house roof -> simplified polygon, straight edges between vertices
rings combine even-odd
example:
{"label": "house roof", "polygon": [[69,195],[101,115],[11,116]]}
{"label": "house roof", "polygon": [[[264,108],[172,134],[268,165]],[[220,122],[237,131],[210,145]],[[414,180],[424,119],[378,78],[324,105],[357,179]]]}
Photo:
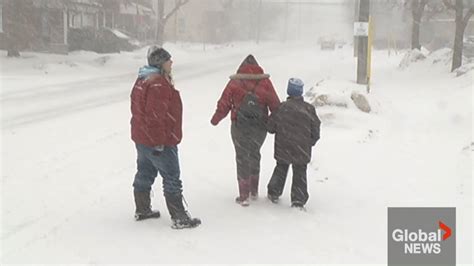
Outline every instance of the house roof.
{"label": "house roof", "polygon": [[65,1],[55,0],[45,1],[47,0],[32,0],[32,4],[34,7],[43,8],[56,8],[61,9],[66,7],[66,5]]}
{"label": "house roof", "polygon": [[57,9],[70,8],[74,9],[87,8],[92,8],[97,9],[102,7],[102,6],[98,1],[94,0],[32,0],[33,7],[34,6],[40,8],[53,8]]}
{"label": "house roof", "polygon": [[139,4],[133,3],[129,3],[131,4],[120,4],[120,12],[121,14],[140,15],[150,15],[154,14],[154,11],[150,8]]}

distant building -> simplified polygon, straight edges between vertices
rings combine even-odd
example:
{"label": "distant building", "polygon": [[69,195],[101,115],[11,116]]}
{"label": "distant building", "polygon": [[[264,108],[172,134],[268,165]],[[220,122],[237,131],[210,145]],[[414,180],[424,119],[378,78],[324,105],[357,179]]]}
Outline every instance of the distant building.
{"label": "distant building", "polygon": [[[223,42],[226,38],[223,36],[224,32],[223,28],[226,26],[224,10],[223,9],[220,1],[210,0],[200,0],[198,1],[191,1],[182,7],[172,16],[168,19],[165,29],[165,40],[170,41],[203,42],[204,41],[216,43]],[[169,1],[165,1],[165,16],[172,9],[174,8],[174,1]],[[155,4],[154,8],[157,8]]]}
{"label": "distant building", "polygon": [[[290,1],[263,0],[259,10],[259,1],[253,0],[245,0],[234,1],[230,7],[224,6],[227,1],[211,0],[192,1],[180,8],[176,15],[171,17],[167,23],[165,29],[166,40],[171,41],[177,40],[182,41],[220,43],[234,41],[256,40],[258,33],[261,40],[275,40],[279,41],[296,40],[317,41],[319,37],[331,35],[338,39],[350,40],[352,32],[352,9],[347,8],[347,0],[317,0],[296,2]],[[167,12],[174,7],[174,1],[167,0],[165,8]],[[260,33],[257,29],[260,24]]]}
{"label": "distant building", "polygon": [[99,21],[101,17],[101,5],[94,1],[78,0],[65,1],[57,0],[1,0],[2,20],[2,37],[0,42],[1,48],[6,48],[9,42],[14,42],[21,49],[66,53],[68,50],[68,32],[69,28],[93,27],[98,28],[100,24]]}
{"label": "distant building", "polygon": [[119,1],[81,0],[0,0],[0,48],[6,49],[9,43],[15,43],[20,50],[31,50],[51,52],[68,53],[68,34],[71,29],[93,28],[98,30],[103,27],[118,28],[124,31],[131,36],[142,40],[153,39],[154,13],[150,5],[135,4],[132,0],[129,4],[123,4]]}
{"label": "distant building", "polygon": [[148,5],[136,3],[130,2],[132,3],[119,3],[119,10],[115,13],[111,13],[110,20],[106,22],[107,26],[112,28],[116,28],[122,30],[130,36],[134,37],[140,40],[148,40],[154,38],[154,30],[156,22],[155,13],[151,4]]}

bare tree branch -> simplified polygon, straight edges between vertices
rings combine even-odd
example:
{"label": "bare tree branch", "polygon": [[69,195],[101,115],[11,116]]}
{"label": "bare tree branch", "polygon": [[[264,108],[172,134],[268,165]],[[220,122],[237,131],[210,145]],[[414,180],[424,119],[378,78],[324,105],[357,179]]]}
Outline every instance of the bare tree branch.
{"label": "bare tree branch", "polygon": [[426,0],[412,0],[412,7],[411,5],[413,17],[421,20],[421,18],[423,14],[428,1]]}
{"label": "bare tree branch", "polygon": [[474,13],[474,7],[471,7],[467,12],[463,19],[463,24],[465,28],[467,24],[468,24],[469,20]]}
{"label": "bare tree branch", "polygon": [[427,14],[426,19],[428,21],[432,19],[438,15],[446,11],[447,9],[447,7],[443,4],[439,4],[433,1],[427,3],[427,7],[426,14]]}
{"label": "bare tree branch", "polygon": [[423,8],[427,5],[428,1],[429,0],[421,0],[420,4],[420,8],[423,7]]}
{"label": "bare tree branch", "polygon": [[175,7],[162,19],[166,22],[173,14],[177,12],[177,9],[178,11],[180,7],[188,3],[191,0],[180,0],[176,2]]}
{"label": "bare tree branch", "polygon": [[448,8],[454,10],[456,10],[456,8],[454,4],[449,0],[443,0],[444,5]]}

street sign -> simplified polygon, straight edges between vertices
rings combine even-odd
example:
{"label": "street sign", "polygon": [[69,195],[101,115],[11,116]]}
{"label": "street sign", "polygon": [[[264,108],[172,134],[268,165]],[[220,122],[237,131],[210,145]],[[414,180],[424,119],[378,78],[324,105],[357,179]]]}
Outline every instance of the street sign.
{"label": "street sign", "polygon": [[369,23],[367,22],[354,22],[354,36],[368,36],[369,32]]}

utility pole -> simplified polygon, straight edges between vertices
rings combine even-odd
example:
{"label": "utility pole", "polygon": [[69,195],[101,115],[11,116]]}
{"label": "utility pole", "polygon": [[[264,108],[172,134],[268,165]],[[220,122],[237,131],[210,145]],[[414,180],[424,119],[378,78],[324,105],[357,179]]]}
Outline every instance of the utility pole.
{"label": "utility pole", "polygon": [[[359,10],[360,0],[356,0],[354,1],[355,5],[355,9],[354,7],[355,12],[354,17],[354,22],[357,21],[358,21],[359,14]],[[354,52],[354,57],[357,57],[358,49],[358,40],[359,40],[358,36],[354,36],[354,46],[353,44]]]}
{"label": "utility pole", "polygon": [[370,8],[370,0],[360,0],[359,13],[359,28],[362,29],[357,35],[359,40],[358,43],[358,54],[357,77],[357,84],[367,84],[368,82],[368,37],[369,25],[368,27]]}

